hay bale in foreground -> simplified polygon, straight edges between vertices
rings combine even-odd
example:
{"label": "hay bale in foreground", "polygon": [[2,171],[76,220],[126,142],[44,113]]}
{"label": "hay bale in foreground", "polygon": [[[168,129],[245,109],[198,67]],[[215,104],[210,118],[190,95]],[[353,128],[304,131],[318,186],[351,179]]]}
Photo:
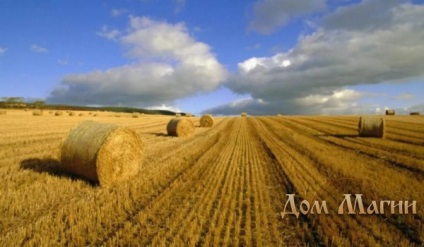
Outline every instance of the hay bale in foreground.
{"label": "hay bale in foreground", "polygon": [[43,115],[43,111],[38,109],[36,111],[35,109],[32,113],[33,116],[42,116]]}
{"label": "hay bale in foreground", "polygon": [[247,112],[242,112],[241,115],[241,117],[247,117]]}
{"label": "hay bale in foreground", "polygon": [[56,111],[54,115],[56,116],[60,116],[63,115],[63,112],[59,111]]}
{"label": "hay bale in foreground", "polygon": [[138,173],[141,165],[143,148],[141,139],[133,130],[115,125],[111,124],[107,124],[90,121],[84,121],[70,131],[62,146],[61,153],[61,167],[68,172],[85,178],[91,181],[100,183],[101,186],[107,186],[124,181],[132,177]]}
{"label": "hay bale in foreground", "polygon": [[212,127],[214,122],[212,115],[208,114],[207,115],[203,115],[200,119],[200,126],[203,127]]}
{"label": "hay bale in foreground", "polygon": [[395,115],[395,110],[391,109],[389,109],[385,111],[385,115]]}
{"label": "hay bale in foreground", "polygon": [[167,125],[167,131],[168,135],[180,137],[187,137],[192,135],[195,131],[195,126],[191,120],[184,118],[174,118],[169,121]]}
{"label": "hay bale in foreground", "polygon": [[410,115],[420,115],[420,112],[411,112]]}
{"label": "hay bale in foreground", "polygon": [[385,122],[383,118],[373,117],[361,117],[359,121],[358,128],[358,132],[359,136],[364,137],[375,137],[384,138],[385,130]]}

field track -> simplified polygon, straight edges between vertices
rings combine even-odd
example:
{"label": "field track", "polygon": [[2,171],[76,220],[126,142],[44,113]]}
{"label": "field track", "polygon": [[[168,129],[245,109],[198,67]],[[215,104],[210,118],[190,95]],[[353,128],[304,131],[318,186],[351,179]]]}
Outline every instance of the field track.
{"label": "field track", "polygon": [[[386,139],[358,138],[357,133],[358,116],[310,117],[279,117],[275,116],[216,118],[213,128],[197,128],[194,136],[185,139],[166,136],[166,124],[172,117],[146,115],[133,119],[130,114],[117,117],[113,114],[102,112],[96,117],[86,114],[82,116],[54,116],[45,112],[43,116],[31,116],[30,112],[12,111],[0,118],[0,246],[173,246],[285,246],[302,245],[371,246],[380,245],[421,246],[424,240],[424,116],[386,116]],[[61,143],[71,128],[86,119],[101,122],[114,123],[134,129],[144,141],[144,156],[142,172],[130,181],[110,188],[101,188],[82,179],[63,173],[57,168]],[[418,214],[401,215],[397,214],[359,215],[336,214],[344,194],[362,194],[368,206],[371,200],[416,201]],[[296,201],[327,201],[329,214],[318,214],[301,215],[298,219],[293,215],[280,216],[287,198],[285,194],[296,194]],[[192,117],[194,124],[199,126],[199,117]]]}

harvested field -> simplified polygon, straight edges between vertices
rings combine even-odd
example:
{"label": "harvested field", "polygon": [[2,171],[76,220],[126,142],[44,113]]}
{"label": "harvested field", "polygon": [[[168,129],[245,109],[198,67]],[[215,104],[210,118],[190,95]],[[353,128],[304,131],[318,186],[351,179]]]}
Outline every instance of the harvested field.
{"label": "harvested field", "polygon": [[[288,246],[323,245],[346,246],[356,245],[367,246],[401,246],[422,245],[424,240],[424,116],[385,116],[385,138],[358,137],[358,116],[310,117],[292,116],[215,118],[212,128],[196,128],[195,133],[186,139],[167,136],[166,125],[174,116],[117,117],[109,114],[100,114],[94,121],[124,126],[134,130],[144,142],[142,171],[132,179],[106,188],[94,185],[82,178],[63,172],[58,168],[61,143],[72,127],[83,121],[93,119],[92,115],[63,119],[46,114],[36,118],[23,111],[9,111],[0,121],[0,246],[134,246],[170,246]],[[343,194],[362,194],[367,207],[371,200],[416,201],[416,214],[376,214],[365,215],[353,214],[338,214],[337,210],[343,199]],[[286,215],[281,217],[287,198],[286,194],[296,194],[295,201],[326,201],[329,214]],[[194,124],[199,125],[200,117],[191,117]]]}

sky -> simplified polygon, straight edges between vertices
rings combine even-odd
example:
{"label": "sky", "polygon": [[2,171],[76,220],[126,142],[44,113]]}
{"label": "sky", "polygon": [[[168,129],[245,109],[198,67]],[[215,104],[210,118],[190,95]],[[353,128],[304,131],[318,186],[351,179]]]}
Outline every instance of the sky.
{"label": "sky", "polygon": [[196,114],[237,115],[244,111],[251,115],[270,115],[279,114],[302,115],[382,114],[385,109],[394,109],[400,114],[407,114],[412,111],[424,111],[424,0],[233,0],[121,0],[47,0],[43,1],[23,0],[0,0],[0,97],[24,97],[27,101],[43,99],[52,104],[63,104],[101,106],[125,106],[188,112]]}

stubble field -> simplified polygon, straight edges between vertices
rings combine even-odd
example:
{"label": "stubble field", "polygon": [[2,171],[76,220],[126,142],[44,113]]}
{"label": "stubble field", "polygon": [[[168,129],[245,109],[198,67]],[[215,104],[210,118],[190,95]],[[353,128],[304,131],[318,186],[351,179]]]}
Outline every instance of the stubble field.
{"label": "stubble field", "polygon": [[[394,245],[407,246],[424,244],[424,116],[386,116],[386,139],[357,137],[358,116],[317,117],[299,116],[230,117],[216,118],[213,128],[196,128],[195,134],[187,139],[166,136],[166,124],[172,117],[144,115],[136,118],[123,114],[118,117],[111,113],[101,112],[95,117],[87,113],[83,116],[54,116],[45,112],[43,116],[32,116],[30,112],[11,111],[0,117],[0,246],[147,246],[257,246],[314,245],[357,246]],[[58,170],[61,143],[71,128],[80,122],[87,120],[123,125],[135,130],[144,142],[143,168],[139,175],[127,182],[108,188],[102,188]],[[365,215],[353,214],[338,214],[337,209],[344,198],[343,194],[362,194],[365,202],[388,200],[393,201],[416,201],[417,213],[404,215],[390,213]],[[281,215],[287,200],[286,194],[296,194],[296,201],[326,201],[330,214],[286,215],[283,219]],[[199,125],[199,118],[193,117],[194,124]]]}

